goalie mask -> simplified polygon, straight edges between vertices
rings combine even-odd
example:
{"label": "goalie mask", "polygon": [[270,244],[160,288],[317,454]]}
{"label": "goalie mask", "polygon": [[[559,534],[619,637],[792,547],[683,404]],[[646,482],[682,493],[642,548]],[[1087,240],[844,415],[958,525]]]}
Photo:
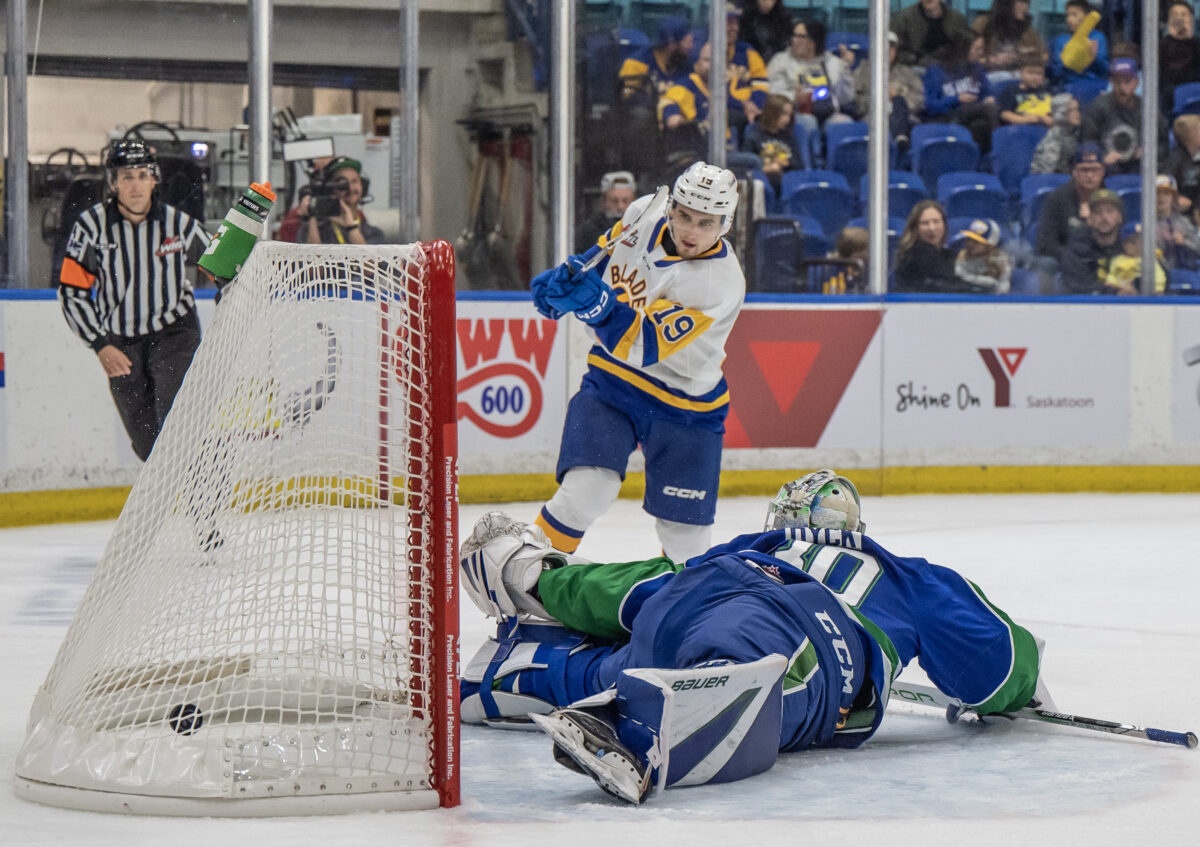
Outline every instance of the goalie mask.
{"label": "goalie mask", "polygon": [[828,469],[811,473],[784,485],[769,505],[764,530],[795,527],[865,532],[865,522],[861,521],[861,501],[855,486],[846,478]]}
{"label": "goalie mask", "polygon": [[722,216],[722,227],[718,237],[724,236],[729,230],[738,204],[737,182],[733,173],[729,170],[702,162],[695,162],[675,180],[671,196],[671,202],[703,213]]}

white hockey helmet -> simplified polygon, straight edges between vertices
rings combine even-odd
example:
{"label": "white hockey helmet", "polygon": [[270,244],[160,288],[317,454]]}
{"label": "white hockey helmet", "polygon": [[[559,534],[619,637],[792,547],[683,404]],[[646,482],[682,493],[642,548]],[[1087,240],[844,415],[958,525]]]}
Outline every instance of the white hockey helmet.
{"label": "white hockey helmet", "polygon": [[672,202],[703,213],[723,216],[721,237],[729,231],[738,203],[737,183],[734,174],[729,170],[700,161],[689,166],[675,181],[671,197]]}
{"label": "white hockey helmet", "polygon": [[861,500],[855,486],[846,478],[831,470],[825,469],[807,475],[784,485],[769,505],[764,529],[769,530],[790,527],[806,527],[814,529],[830,529],[865,532],[865,522],[861,520]]}

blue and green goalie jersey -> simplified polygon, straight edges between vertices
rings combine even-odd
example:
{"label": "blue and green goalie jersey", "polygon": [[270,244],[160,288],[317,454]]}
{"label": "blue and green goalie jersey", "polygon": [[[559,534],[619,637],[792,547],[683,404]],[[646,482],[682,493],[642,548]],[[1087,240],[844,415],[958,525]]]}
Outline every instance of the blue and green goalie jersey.
{"label": "blue and green goalie jersey", "polygon": [[[642,606],[686,569],[734,556],[786,585],[817,582],[834,595],[873,642],[871,677],[884,705],[892,681],[904,666],[918,657],[923,670],[940,690],[985,714],[1019,710],[1033,697],[1038,678],[1039,652],[1034,637],[988,600],[978,587],[955,571],[920,558],[893,555],[872,539],[857,532],[789,528],[742,535],[680,565],[663,558],[621,563],[592,563],[556,568],[542,573],[538,583],[539,596],[548,613],[570,629],[620,641],[628,639]],[[870,730],[876,729],[883,710],[879,709]]]}

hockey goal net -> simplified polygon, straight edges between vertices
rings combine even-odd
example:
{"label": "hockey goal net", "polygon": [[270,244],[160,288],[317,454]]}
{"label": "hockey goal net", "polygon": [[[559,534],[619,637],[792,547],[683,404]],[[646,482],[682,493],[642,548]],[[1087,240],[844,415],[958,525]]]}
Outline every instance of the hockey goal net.
{"label": "hockey goal net", "polygon": [[18,790],[34,800],[81,808],[155,814],[276,815],[455,805],[458,801],[455,384],[453,258],[448,243],[376,247],[260,244],[218,307],[156,445],[135,486],[31,712],[28,734],[17,760]]}

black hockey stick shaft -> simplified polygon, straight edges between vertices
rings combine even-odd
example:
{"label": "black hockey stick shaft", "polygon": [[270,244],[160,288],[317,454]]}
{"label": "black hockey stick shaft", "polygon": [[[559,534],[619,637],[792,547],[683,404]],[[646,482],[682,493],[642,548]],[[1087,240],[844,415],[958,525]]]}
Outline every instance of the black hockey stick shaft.
{"label": "black hockey stick shaft", "polygon": [[[1180,732],[1151,728],[1144,728],[1133,725],[1040,709],[1026,707],[1014,712],[1003,713],[1007,717],[1035,720],[1073,728],[1136,737],[1155,742],[1172,744],[1193,749],[1197,747],[1198,739],[1194,732]],[[897,682],[891,687],[891,696],[897,700],[938,708],[961,707],[959,702],[950,698],[935,687],[913,683]]]}

